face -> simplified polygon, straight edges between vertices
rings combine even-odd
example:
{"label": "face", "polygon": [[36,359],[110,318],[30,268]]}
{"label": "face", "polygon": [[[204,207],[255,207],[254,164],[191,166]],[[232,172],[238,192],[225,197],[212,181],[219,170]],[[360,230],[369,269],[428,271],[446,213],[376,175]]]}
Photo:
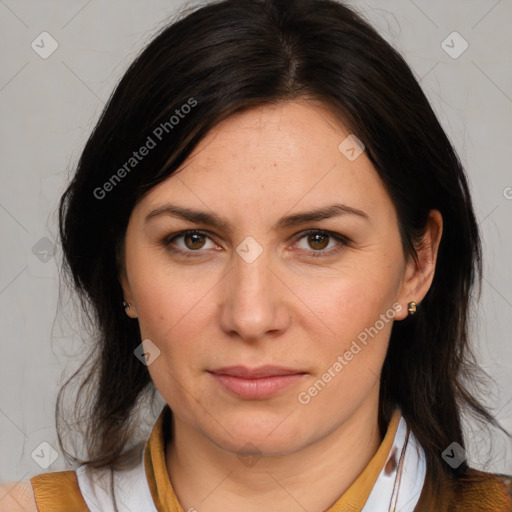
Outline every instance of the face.
{"label": "face", "polygon": [[[406,317],[407,301],[419,298],[408,296],[407,263],[403,253],[395,208],[380,178],[364,152],[354,159],[358,148],[350,140],[338,148],[350,133],[322,104],[303,100],[245,110],[224,120],[205,137],[179,171],[151,190],[134,208],[128,224],[125,241],[125,271],[121,277],[125,298],[132,306],[127,313],[138,319],[146,350],[155,357],[148,367],[155,385],[180,422],[221,448],[236,452],[249,442],[266,454],[287,454],[316,442],[342,426],[355,413],[365,408],[377,412],[380,370],[385,357],[393,320]],[[302,215],[321,209],[324,214]]]}

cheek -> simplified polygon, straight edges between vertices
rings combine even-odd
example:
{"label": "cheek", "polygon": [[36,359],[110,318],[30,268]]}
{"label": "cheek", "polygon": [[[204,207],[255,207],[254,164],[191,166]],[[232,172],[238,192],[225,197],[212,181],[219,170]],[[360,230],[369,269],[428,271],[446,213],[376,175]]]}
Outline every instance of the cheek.
{"label": "cheek", "polygon": [[127,262],[130,270],[130,286],[136,302],[138,318],[142,336],[150,338],[161,339],[162,333],[170,330],[184,318],[192,307],[199,302],[204,292],[204,285],[197,286],[197,283],[202,283],[204,279],[180,271],[171,264],[163,251],[138,243],[132,239],[130,256]]}
{"label": "cheek", "polygon": [[201,346],[195,341],[200,340],[205,328],[200,319],[206,319],[207,315],[204,309],[208,304],[208,297],[204,289],[191,286],[189,280],[184,281],[176,276],[167,276],[163,273],[156,279],[141,280],[145,285],[136,288],[138,304],[137,310],[140,329],[142,339],[150,339],[159,350],[158,357],[148,366],[148,370],[155,385],[167,403],[183,417],[192,418],[191,411],[195,410],[196,401],[199,397],[195,391],[195,380],[201,373]]}
{"label": "cheek", "polygon": [[353,269],[342,278],[325,282],[326,292],[322,294],[309,295],[309,300],[314,302],[310,309],[318,312],[323,324],[317,326],[327,336],[321,336],[321,342],[311,344],[311,356],[315,361],[318,372],[303,390],[303,400],[314,400],[316,408],[329,407],[337,403],[345,412],[358,404],[378,382],[382,365],[386,356],[389,339],[395,315],[401,307],[395,302],[398,275],[396,269],[389,269],[385,271],[375,264],[365,266],[364,270]]}
{"label": "cheek", "polygon": [[190,359],[198,348],[192,340],[200,340],[209,324],[211,329],[213,288],[215,283],[212,279],[212,274],[198,272],[194,275],[184,273],[170,272],[168,268],[158,269],[154,264],[150,272],[141,272],[134,281],[134,293],[137,298],[137,313],[142,338],[152,340],[166,358],[169,368],[173,365],[172,361]]}
{"label": "cheek", "polygon": [[[304,295],[307,299],[307,304],[313,312],[318,312],[318,316],[329,329],[330,337],[335,340],[345,340],[354,338],[364,329],[374,325],[381,315],[386,315],[386,325],[388,325],[390,318],[394,318],[394,304],[399,282],[397,270],[392,268],[380,269],[374,265],[359,269],[353,269],[337,279],[333,277],[317,282],[323,286],[312,287],[305,284]],[[380,322],[378,330],[383,330]]]}
{"label": "cheek", "polygon": [[[329,292],[330,300],[318,301],[318,307],[323,306],[321,317],[324,323],[329,327],[328,335],[310,346],[310,357],[315,360],[317,372],[301,390],[302,394],[297,397],[300,404],[309,404],[321,414],[326,408],[338,407],[339,414],[350,415],[378,383],[381,369],[386,355],[394,317],[397,311],[393,306],[392,285],[388,283],[388,294],[380,287],[381,293],[376,294],[374,289],[363,280],[349,280],[331,286]],[[374,280],[368,280],[374,284]]]}

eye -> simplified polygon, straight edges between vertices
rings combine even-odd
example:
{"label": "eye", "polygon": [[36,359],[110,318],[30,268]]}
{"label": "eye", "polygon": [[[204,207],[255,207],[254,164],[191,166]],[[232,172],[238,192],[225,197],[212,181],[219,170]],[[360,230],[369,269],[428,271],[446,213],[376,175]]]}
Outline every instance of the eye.
{"label": "eye", "polygon": [[[172,252],[179,253],[189,257],[195,257],[195,253],[199,253],[201,249],[205,249],[205,244],[204,239],[211,239],[207,233],[197,230],[187,230],[171,236],[164,239],[163,244]],[[178,240],[183,238],[184,247],[176,246],[176,240]],[[197,254],[198,256],[202,254]]]}
{"label": "eye", "polygon": [[[307,244],[311,247],[313,247],[313,250],[305,249],[312,257],[323,257],[330,256],[339,252],[349,243],[348,238],[340,234],[327,231],[315,230],[311,230],[299,236],[298,240],[306,239]],[[329,238],[338,243],[336,244],[328,250],[324,250],[329,244]]]}
{"label": "eye", "polygon": [[[188,230],[166,237],[161,243],[170,251],[188,257],[195,257],[202,256],[202,250],[215,248],[215,245],[208,233],[198,230]],[[310,230],[300,235],[296,240],[299,241],[306,239],[306,243],[313,249],[304,248],[300,248],[308,253],[313,257],[323,257],[330,256],[339,252],[351,241],[346,237],[337,233],[319,230]],[[181,239],[184,241],[182,247],[175,242]],[[332,239],[334,246],[325,251]],[[213,247],[207,247],[208,240],[212,243]]]}

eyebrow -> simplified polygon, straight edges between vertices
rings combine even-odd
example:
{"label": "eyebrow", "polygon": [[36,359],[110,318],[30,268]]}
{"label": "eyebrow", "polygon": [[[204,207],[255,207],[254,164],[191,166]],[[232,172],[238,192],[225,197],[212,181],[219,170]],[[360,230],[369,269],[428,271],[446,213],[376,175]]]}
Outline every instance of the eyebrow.
{"label": "eyebrow", "polygon": [[[193,223],[202,224],[232,233],[233,229],[232,225],[214,213],[205,212],[175,205],[169,203],[165,203],[148,214],[145,219],[145,223],[159,216],[166,215],[189,221]],[[309,211],[284,216],[276,223],[272,229],[276,230],[325,219],[343,215],[354,215],[364,219],[369,220],[368,216],[364,211],[342,204],[334,204]]]}

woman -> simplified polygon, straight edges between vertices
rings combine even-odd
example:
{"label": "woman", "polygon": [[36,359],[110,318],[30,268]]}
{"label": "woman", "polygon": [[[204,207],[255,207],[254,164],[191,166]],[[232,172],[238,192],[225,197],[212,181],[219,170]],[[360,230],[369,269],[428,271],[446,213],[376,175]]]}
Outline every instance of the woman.
{"label": "woman", "polygon": [[[60,203],[60,224],[66,267],[97,327],[97,341],[76,407],[77,423],[84,427],[87,457],[68,457],[79,465],[76,470],[36,475],[26,486],[26,510],[51,511],[300,511],[512,511],[511,477],[473,470],[465,462],[461,415],[465,411],[493,425],[499,425],[466,388],[471,356],[467,332],[471,290],[481,275],[481,246],[466,177],[454,151],[406,63],[369,25],[343,4],[327,0],[275,1],[239,0],[210,3],[164,29],[132,64],[115,91],[84,150],[75,175]],[[158,390],[165,403],[146,443],[134,446],[137,410],[154,399]]]}

